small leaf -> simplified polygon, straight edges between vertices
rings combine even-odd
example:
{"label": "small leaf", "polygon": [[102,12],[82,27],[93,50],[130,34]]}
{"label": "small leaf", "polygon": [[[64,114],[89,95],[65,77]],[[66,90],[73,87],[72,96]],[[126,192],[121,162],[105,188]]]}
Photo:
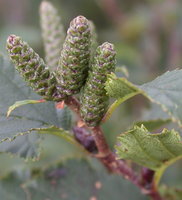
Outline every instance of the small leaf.
{"label": "small leaf", "polygon": [[108,74],[108,78],[105,87],[106,91],[109,96],[117,99],[110,107],[106,113],[102,121],[104,122],[108,120],[116,108],[122,103],[132,97],[138,94],[142,93],[142,91],[135,86],[124,78],[117,78],[115,74],[113,73],[109,75]]}
{"label": "small leaf", "polygon": [[19,101],[15,102],[12,106],[10,106],[7,112],[7,118],[11,113],[12,111],[21,106],[29,104],[33,104],[42,103],[46,101],[43,99],[39,99],[41,100],[27,100]]}
{"label": "small leaf", "polygon": [[166,168],[177,160],[182,158],[182,144],[181,139],[179,133],[173,130],[170,131],[166,129],[163,130],[162,133],[154,134],[149,133],[149,132],[143,125],[140,127],[136,126],[132,129],[125,133],[120,135],[118,138],[118,145],[115,147],[117,151],[118,158],[123,159],[128,159],[133,161],[141,165],[157,171],[155,175],[155,181],[157,185],[163,173]]}
{"label": "small leaf", "polygon": [[123,102],[128,99],[136,95],[137,94],[141,93],[142,91],[131,83],[125,78],[119,78],[113,73],[109,75],[108,76],[108,77],[105,88],[107,92],[110,97],[122,99],[122,103]]}
{"label": "small leaf", "polygon": [[169,72],[169,71],[158,77],[152,81],[148,83],[138,86],[135,85],[123,78],[119,78],[115,75],[113,74],[109,76],[105,87],[109,96],[117,99],[115,103],[110,107],[106,116],[108,115],[110,116],[113,111],[122,103],[126,100],[138,94],[142,94],[143,95],[154,103],[158,104],[164,111],[168,113],[169,117],[175,122],[177,122],[181,127],[182,125],[182,103],[181,99],[182,89],[182,69],[178,70],[174,70]]}

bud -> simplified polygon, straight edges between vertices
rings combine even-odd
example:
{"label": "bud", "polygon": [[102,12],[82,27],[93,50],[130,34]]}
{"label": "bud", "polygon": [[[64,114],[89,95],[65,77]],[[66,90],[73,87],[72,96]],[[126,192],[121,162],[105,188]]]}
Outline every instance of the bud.
{"label": "bud", "polygon": [[48,65],[51,70],[55,70],[57,68],[60,56],[61,51],[65,37],[65,33],[64,28],[61,22],[61,19],[56,9],[51,3],[47,1],[43,1],[40,6],[40,19],[42,31],[42,35],[44,44],[45,52],[45,56],[46,64]]}
{"label": "bud", "polygon": [[67,36],[65,40],[61,54],[60,62],[57,70],[58,80],[58,81],[63,88],[67,96],[68,95],[72,95],[78,93],[84,83],[87,76],[88,66],[89,68],[90,52],[90,38],[91,36],[89,22],[86,18],[82,16],[79,16],[74,19],[73,19],[67,32]]}
{"label": "bud", "polygon": [[83,119],[88,126],[98,126],[103,117],[106,111],[108,104],[109,97],[106,95],[105,84],[107,78],[107,74],[108,74],[114,71],[116,61],[115,58],[116,53],[114,50],[114,46],[111,44],[106,42],[99,46],[96,50],[96,54],[93,60],[93,62],[91,66],[91,70],[89,73],[89,75],[85,85],[81,93],[80,101],[81,103],[81,115]]}
{"label": "bud", "polygon": [[51,73],[48,68],[44,63],[43,59],[41,59],[37,53],[35,53],[33,49],[25,42],[19,37],[14,35],[12,35],[8,37],[7,42],[7,48],[9,55],[17,70],[25,80],[33,89],[36,92],[40,95],[43,96],[44,99],[49,100],[60,101],[64,99],[65,95],[62,94],[61,89],[58,85],[55,77],[54,73]]}

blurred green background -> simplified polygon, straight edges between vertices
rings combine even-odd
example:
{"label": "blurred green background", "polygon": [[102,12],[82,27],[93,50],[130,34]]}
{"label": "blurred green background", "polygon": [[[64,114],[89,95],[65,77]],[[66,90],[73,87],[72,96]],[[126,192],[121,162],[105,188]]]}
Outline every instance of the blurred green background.
{"label": "blurred green background", "polygon": [[[64,24],[67,29],[71,20],[78,15],[83,15],[94,22],[97,30],[99,43],[106,41],[114,43],[117,51],[117,66],[126,66],[129,73],[129,80],[136,84],[140,84],[150,80],[168,70],[172,70],[182,66],[182,0],[88,0],[50,0],[57,8]],[[39,7],[41,0],[0,0],[0,52],[6,53],[5,45],[8,35],[13,34],[19,35],[26,41],[44,58],[44,54],[39,21]],[[150,105],[144,98],[138,96],[121,105],[104,127],[108,141],[112,147],[118,134],[127,129],[135,121],[139,120],[142,116],[144,112]],[[74,150],[65,146],[64,142],[61,142],[63,151],[59,154],[60,143],[55,138],[49,137],[44,141],[43,145],[46,150],[42,157],[42,161],[38,161],[35,165],[40,165],[45,162],[49,162],[58,160],[67,156],[66,152],[71,157]],[[169,185],[182,185],[181,161],[170,167],[164,175],[163,182]],[[16,158],[12,158],[9,156],[0,155],[0,163],[4,162],[0,167],[0,176],[14,166],[18,166],[23,165],[23,160]],[[54,149],[51,147],[54,143]],[[10,166],[5,168],[4,166]]]}

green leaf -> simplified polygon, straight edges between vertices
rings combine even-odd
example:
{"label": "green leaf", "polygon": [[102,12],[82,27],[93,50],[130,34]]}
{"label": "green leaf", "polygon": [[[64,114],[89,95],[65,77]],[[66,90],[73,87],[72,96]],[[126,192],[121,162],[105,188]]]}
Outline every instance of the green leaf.
{"label": "green leaf", "polygon": [[[81,146],[69,132],[61,128],[56,127],[54,126],[50,126],[52,127],[40,128],[33,128],[29,130],[26,132],[22,133],[24,137],[18,137],[14,142],[13,140],[11,145],[7,145],[8,142],[3,143],[0,147],[0,151],[3,152],[11,152],[11,153],[20,155],[26,158],[27,157],[34,157],[31,159],[35,160],[38,156],[39,154],[40,153],[36,151],[39,146],[39,141],[37,135],[38,134],[45,134],[54,135],[59,137],[62,138],[69,143],[78,147],[79,147],[79,150],[86,153],[85,149]],[[31,134],[32,138],[30,139],[27,134]],[[34,139],[33,137],[34,134]],[[35,156],[36,154],[36,158]]]}
{"label": "green leaf", "polygon": [[111,74],[109,74],[108,77],[105,88],[109,96],[114,98],[121,99],[121,102],[123,102],[132,97],[136,95],[137,94],[141,93],[142,91],[135,86],[131,83],[125,78],[119,78],[113,73]]}
{"label": "green leaf", "polygon": [[29,130],[31,131],[35,131],[40,134],[49,134],[57,136],[63,138],[68,142],[75,145],[76,146],[80,146],[81,149],[81,145],[74,139],[73,135],[72,135],[67,131],[61,128],[56,128],[58,127],[50,126],[52,127],[44,128],[40,128]]}
{"label": "green leaf", "polygon": [[[161,106],[164,111],[167,112],[170,117],[173,121],[178,122],[179,125],[182,126],[182,103],[181,99],[182,89],[182,69],[178,70],[175,70],[168,72],[165,73],[154,80],[148,83],[144,84],[140,86],[136,86],[124,78],[120,78],[116,77],[117,76],[113,74],[109,75],[106,85],[106,89],[109,96],[117,99],[115,103],[109,108],[108,113],[105,114],[109,116],[111,115],[111,114],[118,105],[130,98],[138,94],[142,94],[153,102]],[[107,118],[109,117],[104,117]]]}
{"label": "green leaf", "polygon": [[120,176],[108,174],[102,166],[96,167],[91,163],[95,162],[92,159],[90,164],[84,160],[70,160],[64,163],[58,165],[58,166],[50,168],[41,174],[31,181],[24,184],[24,189],[31,195],[32,199],[36,200],[45,199],[62,199],[73,200],[80,199],[87,200],[92,199],[107,200],[114,199],[112,200],[125,199],[138,199],[143,200],[148,198],[143,196],[136,187],[129,182],[123,180]]}
{"label": "green leaf", "polygon": [[182,78],[181,80],[182,74],[182,70],[174,70],[169,72],[169,71],[158,77],[154,80],[139,87],[145,92],[146,97],[148,97],[151,101],[160,105],[164,111],[166,111],[172,119],[173,121],[177,121],[179,125],[182,125],[182,103],[181,99],[182,89]]}
{"label": "green leaf", "polygon": [[0,152],[11,154],[15,155],[20,156],[28,160],[29,159],[36,160],[38,159],[40,155],[40,150],[39,152],[40,147],[39,146],[42,141],[39,135],[36,135],[38,134],[34,132],[34,133],[22,135],[21,137],[17,137],[16,140],[11,141],[4,141],[4,142],[0,144]]}
{"label": "green leaf", "polygon": [[141,165],[157,171],[155,175],[155,181],[157,185],[165,169],[170,165],[181,158],[182,158],[182,144],[181,139],[179,133],[173,130],[170,131],[166,129],[163,130],[162,133],[154,134],[149,133],[149,132],[143,125],[140,127],[136,126],[132,129],[125,133],[120,135],[118,138],[118,145],[115,147],[117,151],[118,158],[123,159],[128,159],[133,161]]}
{"label": "green leaf", "polygon": [[169,119],[163,120],[165,119],[157,119],[155,120],[148,120],[135,122],[134,125],[139,126],[139,127],[143,124],[147,129],[147,130],[151,132],[159,128],[164,125],[168,124],[168,123],[172,121]]}
{"label": "green leaf", "polygon": [[[7,111],[9,107],[17,101],[21,101],[23,99],[33,99],[38,100],[42,98],[34,93],[25,83],[21,78],[9,61],[4,57],[0,54],[0,78],[1,82],[0,87],[0,143],[8,140],[10,141],[14,140],[18,136],[23,135],[28,131],[33,128],[37,128],[48,127],[51,125],[59,126],[59,122],[55,106],[53,102],[46,102],[42,104],[30,104],[20,109],[20,108],[16,109],[13,114],[8,119],[6,116]],[[25,138],[23,138],[18,141],[10,142],[6,142],[6,146],[0,144],[0,151],[4,152],[5,151],[17,154],[24,157],[34,157],[39,154],[34,144],[37,144],[37,139],[35,142],[35,137],[32,133],[27,136],[21,136]],[[35,143],[31,142],[34,141]]]}
{"label": "green leaf", "polygon": [[110,107],[104,117],[103,122],[109,119],[115,109],[122,103],[132,97],[142,92],[141,90],[136,87],[125,78],[117,78],[115,74],[113,73],[109,75],[108,76],[108,77],[105,88],[109,96],[117,99]]}
{"label": "green leaf", "polygon": [[[18,169],[18,170],[25,169],[35,169],[39,168],[41,169],[45,169],[56,163],[61,162],[63,162],[68,159],[78,158],[82,158],[87,156],[87,155],[80,146],[78,143],[78,145],[74,145],[67,141],[65,141],[65,138],[60,136],[60,137],[49,134],[46,135],[42,134],[42,138],[44,135],[44,140],[41,140],[40,147],[39,147],[42,151],[40,157],[40,159],[33,163],[30,159],[26,162],[22,159],[16,156],[12,156],[11,154],[0,153],[0,179],[11,172]],[[22,137],[17,137],[15,141],[24,138]],[[36,132],[35,136],[39,136]],[[33,133],[29,134],[32,135]],[[33,146],[36,145],[35,143]]]}

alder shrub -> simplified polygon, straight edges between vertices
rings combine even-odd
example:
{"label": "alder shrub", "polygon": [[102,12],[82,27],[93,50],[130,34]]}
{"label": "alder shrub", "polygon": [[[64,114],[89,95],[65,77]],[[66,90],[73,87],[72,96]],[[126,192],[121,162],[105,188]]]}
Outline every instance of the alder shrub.
{"label": "alder shrub", "polygon": [[[49,165],[50,159],[40,166],[36,165],[27,169],[14,169],[6,176],[0,178],[0,195],[2,200],[7,199],[35,199],[58,199],[81,200],[134,199],[173,200],[182,199],[182,191],[178,188],[165,186],[158,183],[167,167],[182,158],[182,145],[179,132],[182,124],[182,103],[181,99],[182,89],[182,70],[178,69],[167,72],[150,82],[140,85],[136,85],[127,80],[126,76],[117,77],[115,73],[116,68],[116,52],[113,44],[108,42],[98,45],[96,32],[94,24],[83,16],[78,16],[72,20],[66,34],[60,18],[56,9],[50,2],[42,1],[40,8],[40,13],[42,33],[45,51],[45,62],[20,36],[10,35],[7,40],[7,51],[12,64],[4,56],[0,57],[1,84],[0,89],[1,95],[0,99],[1,125],[0,138],[1,142],[0,151],[18,155],[28,160],[39,160],[39,152],[42,135],[46,138],[50,135],[64,140],[56,152],[68,158],[67,152],[61,150],[61,145],[68,145],[68,148],[74,148],[74,156],[58,163],[53,162]],[[118,135],[114,150],[110,148],[102,130],[101,125],[109,119],[116,108],[122,103],[138,94],[142,95],[158,107],[155,111],[156,118],[137,122],[127,131]],[[169,129],[165,128],[159,133],[152,132],[170,123],[177,129]],[[132,188],[127,197],[125,191],[128,187]],[[116,100],[109,106],[109,98]],[[166,112],[166,115],[160,115],[160,109]],[[51,147],[53,150],[55,144],[51,143]],[[73,122],[71,119],[74,112]]]}

